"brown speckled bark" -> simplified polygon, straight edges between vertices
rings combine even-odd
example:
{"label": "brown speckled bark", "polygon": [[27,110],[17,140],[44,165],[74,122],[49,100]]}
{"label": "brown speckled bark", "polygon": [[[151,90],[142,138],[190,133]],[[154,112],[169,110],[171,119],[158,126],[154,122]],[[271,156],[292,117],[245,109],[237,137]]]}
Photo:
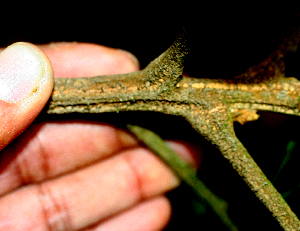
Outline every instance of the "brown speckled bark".
{"label": "brown speckled bark", "polygon": [[[182,116],[186,118],[197,131],[219,148],[223,155],[227,159],[256,195],[272,213],[275,218],[285,230],[300,230],[300,224],[299,220],[266,177],[235,135],[233,128],[233,121],[239,109],[245,111],[250,110],[252,115],[255,110],[264,110],[295,115],[300,115],[300,82],[296,79],[283,77],[284,68],[282,62],[283,53],[279,50],[259,65],[249,69],[247,73],[232,80],[223,80],[201,79],[182,76],[183,61],[187,53],[184,36],[179,36],[173,45],[164,53],[141,71],[124,75],[108,76],[102,76],[91,78],[65,79],[56,79],[54,91],[47,110],[47,114],[80,113],[94,113],[128,111],[153,111]],[[260,77],[255,79],[255,75]]]}

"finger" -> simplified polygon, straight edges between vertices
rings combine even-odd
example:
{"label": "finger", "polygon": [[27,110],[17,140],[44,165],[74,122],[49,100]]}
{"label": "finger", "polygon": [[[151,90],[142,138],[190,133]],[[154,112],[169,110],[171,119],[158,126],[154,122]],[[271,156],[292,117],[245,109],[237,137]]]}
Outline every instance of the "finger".
{"label": "finger", "polygon": [[25,187],[5,196],[0,199],[0,229],[5,230],[30,230],[34,228],[37,230],[79,230],[90,226],[130,208],[138,204],[143,201],[172,189],[178,185],[179,181],[158,158],[142,148],[134,150],[128,150],[114,157],[80,170],[56,179],[51,180],[41,184]]}
{"label": "finger", "polygon": [[[54,71],[54,77],[87,77],[101,75],[109,75],[133,72],[139,70],[139,63],[136,57],[129,52],[120,49],[116,49],[94,44],[87,43],[67,42],[60,42],[44,45],[40,45],[39,47],[49,58],[52,64]],[[0,49],[0,51],[4,49]]]}
{"label": "finger", "polygon": [[87,231],[117,231],[121,230],[126,231],[138,231],[142,230],[145,231],[162,230],[167,224],[170,218],[171,214],[171,207],[170,203],[168,199],[164,197],[158,197],[144,202],[125,212],[115,216],[110,219],[92,227],[84,230]]}
{"label": "finger", "polygon": [[130,53],[120,49],[116,49],[94,44],[82,43],[75,43],[52,43],[48,45],[43,45],[39,47],[44,51],[51,61],[52,65],[53,65],[55,77],[87,77],[101,75],[108,75],[126,73],[133,72],[139,70],[139,61]]}
{"label": "finger", "polygon": [[[0,195],[11,191],[20,186],[45,180],[64,174],[89,165],[106,158],[123,150],[135,147],[138,145],[137,141],[127,133],[110,125],[97,122],[85,121],[78,122],[68,121],[46,123],[32,125],[21,137],[16,140],[19,145],[12,144],[2,151],[2,157],[0,165]],[[196,156],[201,156],[201,148],[189,145],[171,142],[171,144],[175,151],[191,163],[196,162]]]}
{"label": "finger", "polygon": [[42,109],[46,103],[52,91],[53,85],[53,73],[51,65],[48,59],[42,51],[35,46],[27,43],[16,43],[3,50],[0,54],[0,138],[0,151],[27,127],[34,119]]}
{"label": "finger", "polygon": [[1,152],[0,173],[0,195],[8,192],[23,185],[42,181],[86,166],[108,157],[120,151],[137,145],[136,140],[131,136],[125,132],[110,125],[89,121],[61,121],[57,122],[52,122],[36,124],[29,127],[24,134],[17,139],[15,144],[14,142]]}

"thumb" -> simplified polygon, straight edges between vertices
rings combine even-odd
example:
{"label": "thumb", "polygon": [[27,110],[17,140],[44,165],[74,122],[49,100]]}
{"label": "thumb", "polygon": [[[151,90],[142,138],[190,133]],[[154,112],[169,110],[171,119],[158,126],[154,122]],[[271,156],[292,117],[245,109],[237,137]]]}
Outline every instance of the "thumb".
{"label": "thumb", "polygon": [[47,57],[40,49],[33,45],[28,43],[16,43],[3,50],[0,54],[0,151],[24,130],[36,117],[42,109],[48,100],[52,91],[53,85],[53,72],[51,64]]}

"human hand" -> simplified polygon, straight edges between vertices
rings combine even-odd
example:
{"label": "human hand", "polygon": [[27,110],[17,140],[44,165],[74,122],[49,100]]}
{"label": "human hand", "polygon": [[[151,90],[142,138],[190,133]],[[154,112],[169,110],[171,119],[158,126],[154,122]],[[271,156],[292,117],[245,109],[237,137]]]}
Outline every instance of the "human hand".
{"label": "human hand", "polygon": [[[138,64],[132,56],[125,52],[118,50],[90,44],[65,43],[45,45],[40,47],[47,55],[46,57],[36,46],[22,43],[13,45],[0,54],[0,95],[0,124],[1,128],[0,135],[1,156],[0,171],[0,230],[126,230],[161,230],[167,223],[171,213],[171,208],[169,202],[163,194],[177,186],[180,182],[167,167],[155,156],[149,151],[139,146],[136,140],[126,132],[104,123],[79,120],[35,122],[27,129],[28,125],[32,122],[44,106],[50,96],[53,84],[51,63],[47,60],[48,55],[52,63],[55,75],[59,77],[77,77],[130,72],[138,70]],[[187,145],[171,142],[172,146],[187,159],[192,161],[193,151]],[[7,75],[15,81],[6,81]],[[16,138],[25,128],[26,130],[20,137]],[[3,91],[9,88],[9,92]]]}

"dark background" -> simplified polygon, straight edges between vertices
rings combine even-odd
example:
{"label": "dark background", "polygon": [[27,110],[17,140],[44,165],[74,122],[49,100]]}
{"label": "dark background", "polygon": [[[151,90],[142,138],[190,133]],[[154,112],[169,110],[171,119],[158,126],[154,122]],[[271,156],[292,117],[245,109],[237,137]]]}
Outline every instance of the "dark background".
{"label": "dark background", "polygon": [[282,40],[290,31],[292,22],[297,14],[297,7],[281,5],[264,6],[251,4],[233,5],[215,3],[204,5],[187,1],[182,4],[178,3],[168,4],[160,4],[143,1],[137,4],[125,3],[109,3],[97,2],[84,5],[71,5],[27,6],[17,6],[17,10],[10,6],[2,8],[0,46],[5,46],[18,41],[26,41],[40,44],[58,41],[71,41],[90,42],[128,50],[137,56],[141,63],[142,68],[169,47],[174,40],[178,31],[183,25],[189,27],[191,46],[191,53],[186,71],[193,75],[201,77],[233,77],[259,61],[275,49]]}
{"label": "dark background", "polygon": [[[111,4],[100,2],[85,4],[56,5],[50,2],[40,5],[6,5],[2,7],[0,46],[5,46],[18,41],[24,41],[40,44],[58,41],[67,41],[90,42],[123,49],[130,51],[139,58],[142,68],[169,47],[174,40],[178,32],[183,25],[187,26],[190,34],[191,52],[186,65],[185,72],[195,77],[216,78],[231,78],[241,73],[251,66],[261,61],[277,48],[283,38],[291,34],[291,25],[299,21],[297,6],[283,5],[262,6],[253,4],[235,5],[221,5],[214,3],[209,6],[196,2],[192,4],[188,1],[181,3],[141,2],[135,4],[115,2]],[[242,230],[275,230],[279,229],[277,224],[240,178],[223,158],[220,153],[203,140],[200,135],[196,134],[183,119],[159,115],[151,115],[152,122],[139,121],[155,131],[165,138],[187,140],[203,144],[204,153],[203,164],[199,171],[199,176],[216,194],[229,202],[232,219],[237,223]],[[289,116],[276,115],[271,113],[261,113],[261,118],[256,122],[249,123],[243,126],[236,125],[236,132],[254,158],[270,178],[274,176],[286,151],[287,143],[292,140],[300,140],[298,132],[300,125],[298,118]],[[180,229],[189,230],[211,230],[225,230],[208,208],[191,199],[188,191],[184,186],[168,194],[173,204],[174,213],[168,230]],[[291,61],[287,71],[288,75],[298,77],[299,73],[296,61]],[[299,203],[296,195],[289,201],[294,210],[298,211]],[[121,114],[120,115],[137,121],[140,116]],[[291,54],[292,60],[297,60],[298,52]],[[293,179],[290,174],[287,179]]]}

